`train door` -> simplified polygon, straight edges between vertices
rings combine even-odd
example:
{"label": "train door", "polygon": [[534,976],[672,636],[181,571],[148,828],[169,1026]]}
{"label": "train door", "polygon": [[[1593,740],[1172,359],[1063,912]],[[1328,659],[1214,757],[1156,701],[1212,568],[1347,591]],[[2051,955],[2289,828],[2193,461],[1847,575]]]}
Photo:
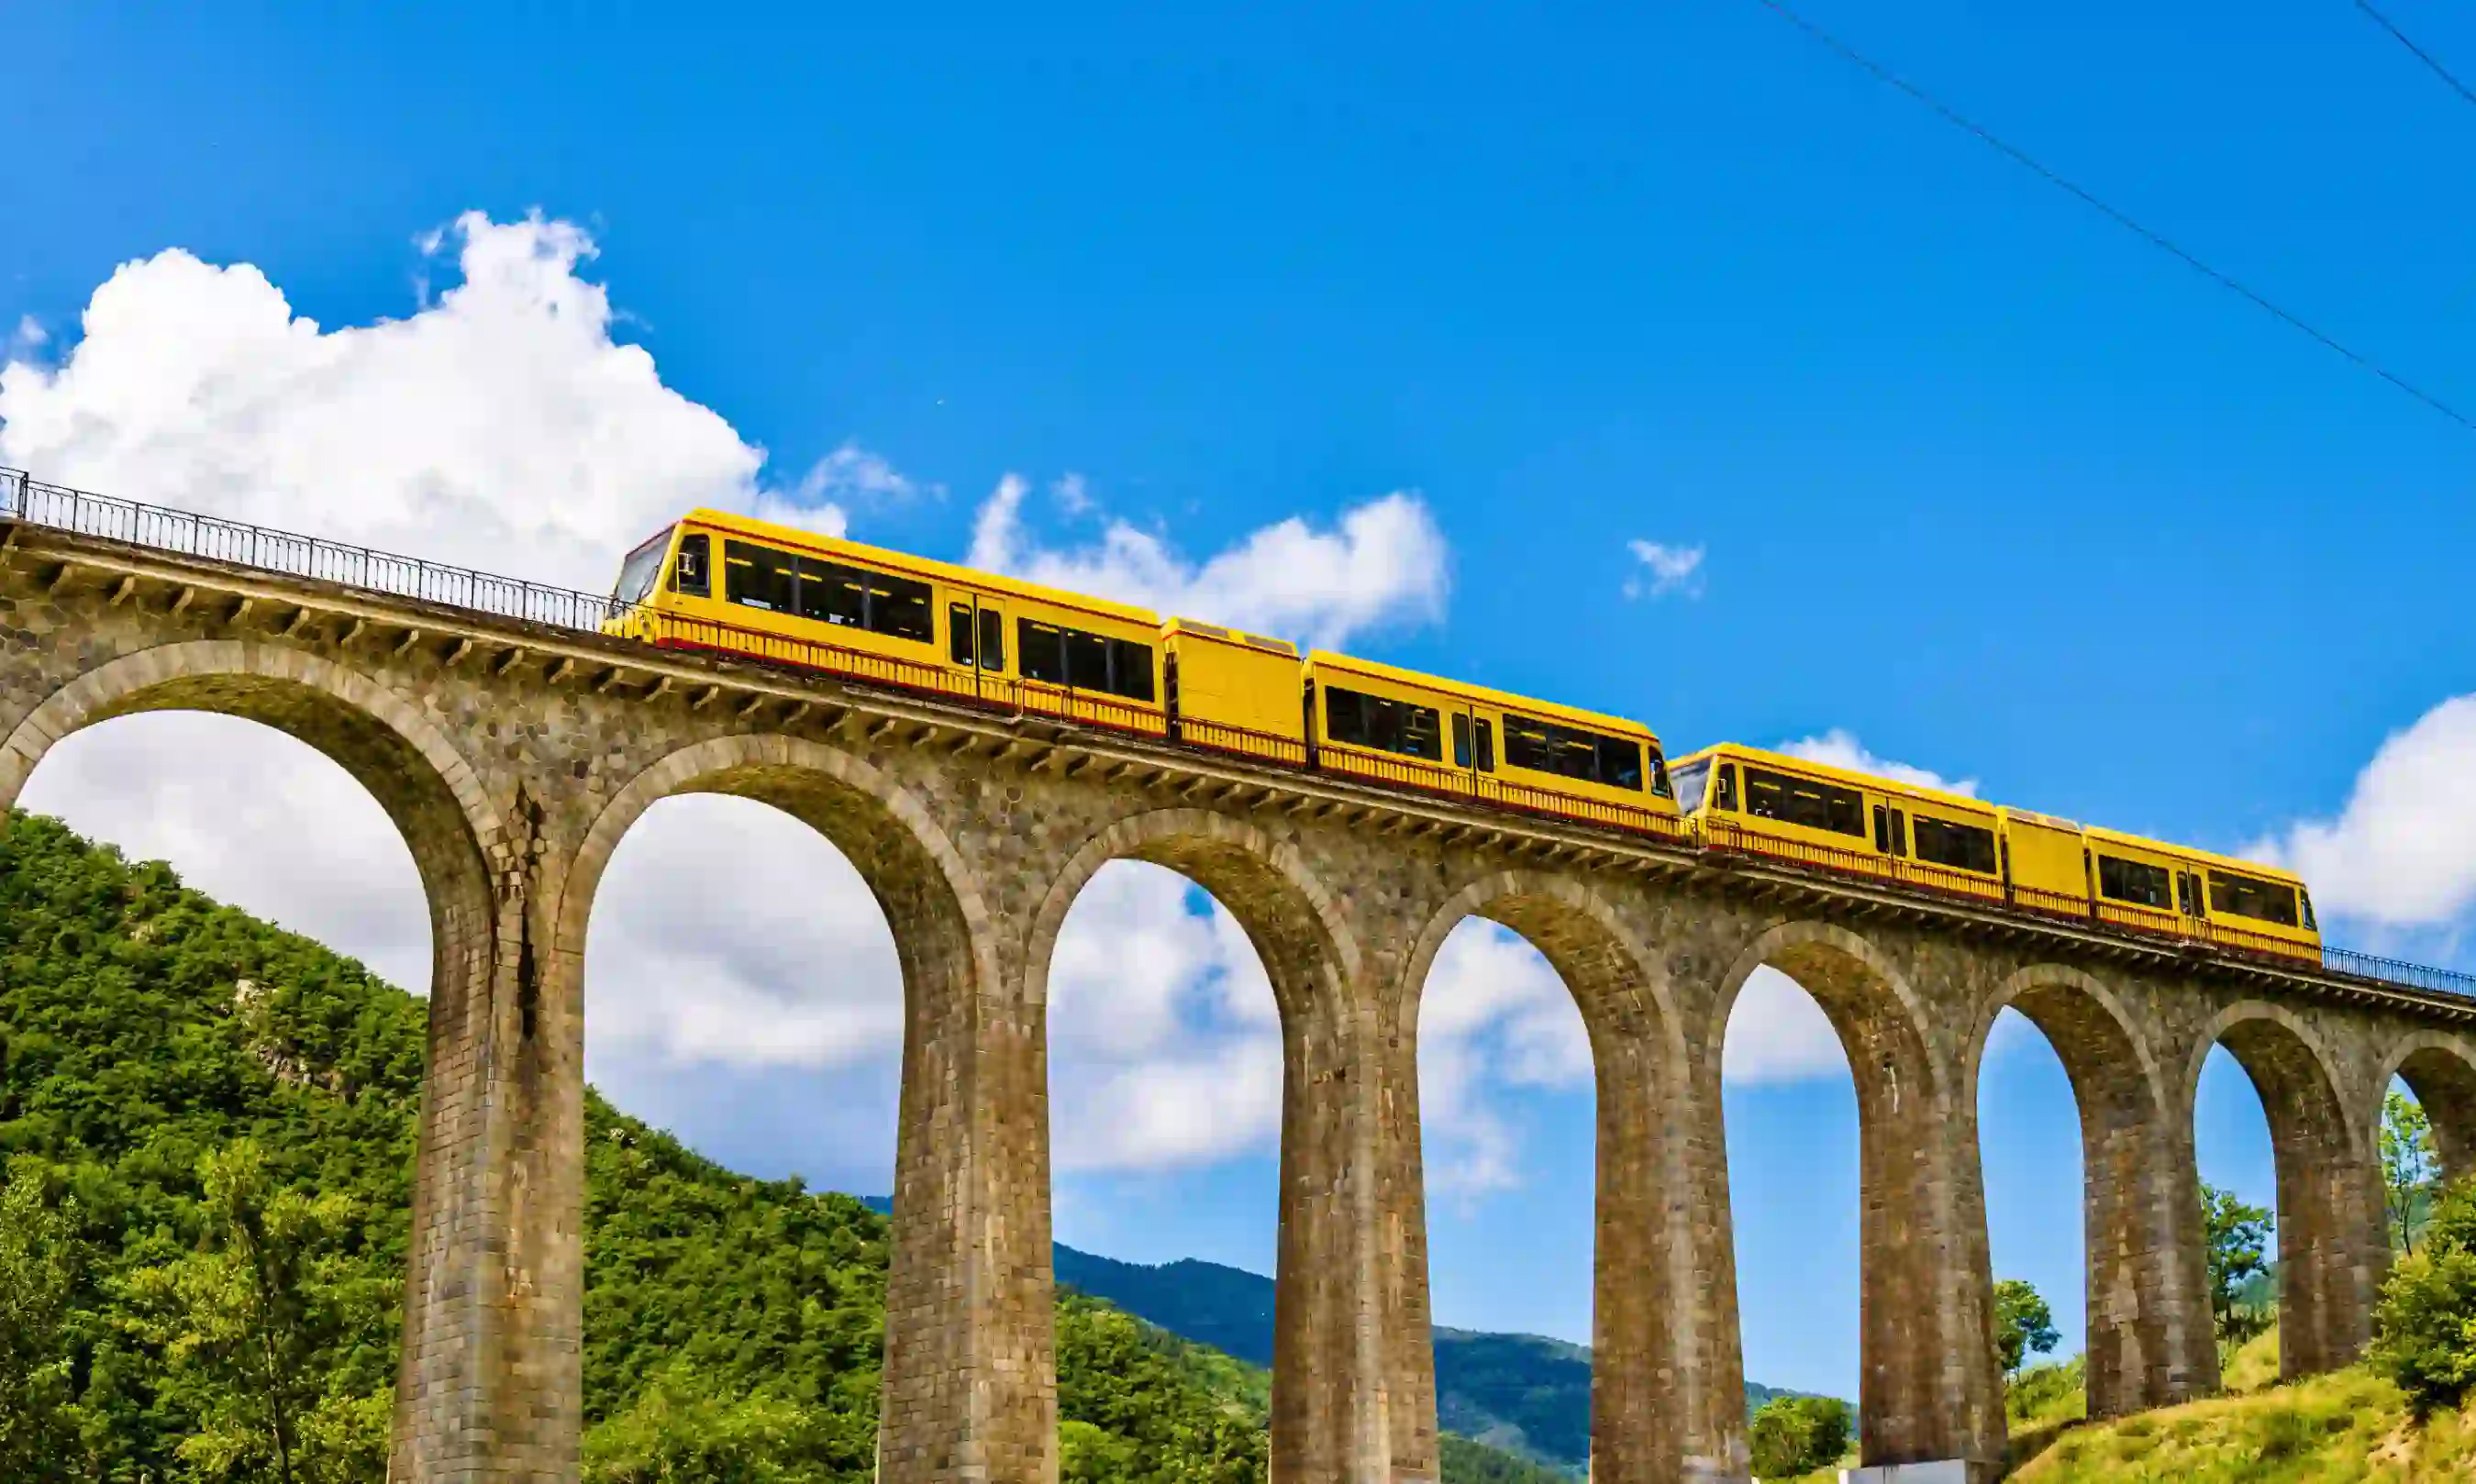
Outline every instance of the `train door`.
{"label": "train door", "polygon": [[1006,636],[1003,605],[1000,600],[956,592],[948,604],[949,657],[953,664],[970,670],[969,685],[983,700],[1005,700],[1011,692],[1005,674]]}
{"label": "train door", "polygon": [[1874,842],[1877,853],[1887,858],[1888,869],[1894,876],[1900,875],[1898,863],[1907,855],[1907,822],[1902,808],[1885,804],[1875,804],[1872,808],[1872,816]]}
{"label": "train door", "polygon": [[2189,936],[2204,939],[2210,938],[2206,893],[2202,877],[2196,872],[2179,869],[2176,873],[2177,903],[2183,917],[2183,929]]}
{"label": "train door", "polygon": [[1474,797],[1491,797],[1494,791],[1496,728],[1493,718],[1463,705],[1450,712],[1451,754],[1452,765],[1464,788]]}

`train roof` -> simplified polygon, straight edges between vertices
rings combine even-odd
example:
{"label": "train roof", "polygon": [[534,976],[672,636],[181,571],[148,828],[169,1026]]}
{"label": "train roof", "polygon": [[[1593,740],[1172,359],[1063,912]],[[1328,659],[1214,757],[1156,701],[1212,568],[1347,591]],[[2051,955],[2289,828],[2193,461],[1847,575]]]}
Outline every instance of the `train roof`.
{"label": "train roof", "polygon": [[1930,787],[1746,744],[1724,742],[1708,745],[1683,757],[1671,760],[1671,770],[1724,753],[1733,757],[1749,758],[1839,782],[1872,787],[1879,791],[1926,800],[1950,808],[1989,814],[1996,812],[1998,807],[1985,800],[1948,790]]}
{"label": "train roof", "polygon": [[909,576],[926,578],[1157,628],[1162,620],[1151,610],[1025,581],[717,509],[700,507],[685,513],[682,522],[823,555],[854,557]]}
{"label": "train roof", "polygon": [[1633,720],[1519,695],[1326,651],[1315,650],[1306,658],[1310,669],[1321,667],[1348,673],[1353,672],[1403,685],[1430,690],[1461,700],[1481,703],[1551,721],[1563,721],[1657,744],[1657,734],[1646,725]]}

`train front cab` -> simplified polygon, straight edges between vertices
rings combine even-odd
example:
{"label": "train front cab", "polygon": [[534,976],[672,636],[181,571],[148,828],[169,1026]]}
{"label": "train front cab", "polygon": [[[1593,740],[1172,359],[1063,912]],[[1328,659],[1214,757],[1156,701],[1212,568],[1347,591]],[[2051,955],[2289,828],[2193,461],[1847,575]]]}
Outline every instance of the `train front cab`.
{"label": "train front cab", "polygon": [[1318,767],[1395,786],[1415,788],[1676,840],[1685,838],[1657,735],[1640,723],[1493,691],[1319,650],[1306,662],[1305,705]]}
{"label": "train front cab", "polygon": [[1695,753],[1675,765],[1677,799],[1709,848],[1756,854],[1985,900],[2001,901],[2005,897],[1999,814],[1978,801],[1732,743]]}
{"label": "train front cab", "polygon": [[2098,920],[2142,931],[2175,936],[2228,951],[2321,961],[2320,936],[2304,881],[2290,872],[2092,827],[2087,831],[2086,887]]}
{"label": "train front cab", "polygon": [[1167,711],[1160,673],[1161,624],[1145,610],[722,512],[701,508],[630,554],[604,631],[663,647],[739,655],[870,682],[1150,735],[1167,731]]}

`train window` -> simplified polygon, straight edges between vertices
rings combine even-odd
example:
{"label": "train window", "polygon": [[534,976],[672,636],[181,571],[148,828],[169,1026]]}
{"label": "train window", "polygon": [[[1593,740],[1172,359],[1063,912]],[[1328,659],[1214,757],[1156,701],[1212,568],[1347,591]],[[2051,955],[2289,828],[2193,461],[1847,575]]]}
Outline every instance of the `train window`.
{"label": "train window", "polygon": [[1692,814],[1699,808],[1707,786],[1712,765],[1708,758],[1680,765],[1673,774],[1674,796],[1682,812]]}
{"label": "train window", "polygon": [[1109,643],[1109,660],[1110,678],[1107,688],[1113,693],[1129,699],[1150,702],[1155,699],[1151,647],[1139,642],[1113,638]]}
{"label": "train window", "polygon": [[1715,808],[1733,812],[1738,809],[1737,771],[1735,764],[1724,764],[1719,770],[1718,780],[1714,802]]}
{"label": "train window", "polygon": [[1494,723],[1488,719],[1480,718],[1475,721],[1476,765],[1479,771],[1493,773],[1496,768]]}
{"label": "train window", "polygon": [[663,556],[667,549],[672,531],[667,529],[627,556],[613,590],[612,599],[615,605],[631,605],[642,601],[652,590],[659,575]]}
{"label": "train window", "polygon": [[[1019,673],[1027,679],[1150,702],[1155,698],[1151,647],[1138,642],[1116,639],[1019,617],[1017,631]],[[1003,656],[983,651],[984,666],[996,669]],[[982,611],[983,633],[992,633],[995,615]]]}
{"label": "train window", "polygon": [[967,604],[950,604],[949,622],[950,655],[952,662],[958,665],[971,666],[975,661],[973,610]]}
{"label": "train window", "polygon": [[1435,761],[1442,761],[1441,717],[1437,709],[1327,685],[1325,691],[1326,734],[1334,741]]}
{"label": "train window", "polygon": [[1644,788],[1641,743],[1528,718],[1507,715],[1505,719],[1505,760],[1508,765],[1635,791]]}
{"label": "train window", "polygon": [[1655,745],[1648,750],[1652,773],[1651,791],[1657,797],[1673,798],[1670,774],[1663,755]]}
{"label": "train window", "polygon": [[2296,889],[2285,884],[2215,871],[2208,872],[2208,895],[2212,910],[2266,921],[2290,928],[2298,926]]}
{"label": "train window", "polygon": [[709,536],[703,532],[691,532],[681,537],[672,575],[672,587],[682,595],[703,598],[710,595],[709,559]]}
{"label": "train window", "polygon": [[2301,908],[2302,926],[2308,929],[2317,931],[2317,925],[2308,891],[2299,891]]}
{"label": "train window", "polygon": [[845,627],[867,628],[867,574],[842,565],[814,558],[797,558],[798,612],[802,618]]}
{"label": "train window", "polygon": [[1019,673],[1026,679],[1055,684],[1065,684],[1066,677],[1062,630],[1057,627],[1025,617],[1018,619],[1017,633]]}
{"label": "train window", "polygon": [[1877,804],[1872,808],[1874,842],[1877,853],[1890,853],[1889,808],[1885,805]]}
{"label": "train window", "polygon": [[931,591],[928,582],[878,573],[867,573],[867,599],[866,627],[873,631],[924,644],[933,643]]}
{"label": "train window", "polygon": [[1108,641],[1102,636],[1070,629],[1063,631],[1066,682],[1072,688],[1108,692]]}
{"label": "train window", "polygon": [[1451,725],[1454,767],[1469,770],[1473,765],[1471,720],[1468,713],[1458,712],[1451,716]]}
{"label": "train window", "polygon": [[1866,835],[1862,796],[1858,791],[1813,779],[1747,766],[1746,773],[1746,812],[1754,816],[1862,838]]}
{"label": "train window", "polygon": [[2178,909],[2188,916],[2199,915],[2191,873],[2178,871],[2175,878],[2176,896]]}
{"label": "train window", "polygon": [[979,668],[986,670],[1002,670],[1005,667],[1002,614],[994,610],[983,608],[978,612],[978,651]]}
{"label": "train window", "polygon": [[1903,810],[1895,807],[1890,811],[1890,829],[1892,853],[1896,855],[1906,855],[1909,852],[1907,819]]}
{"label": "train window", "polygon": [[1924,862],[1992,875],[1999,871],[1995,839],[1991,829],[1919,815],[1914,822],[1915,857]]}
{"label": "train window", "polygon": [[796,577],[795,559],[786,554],[755,544],[733,540],[725,542],[725,582],[727,602],[782,613],[795,612]]}
{"label": "train window", "polygon": [[2097,858],[2099,891],[2104,898],[2163,909],[2169,904],[2169,874],[2165,868],[2100,853]]}

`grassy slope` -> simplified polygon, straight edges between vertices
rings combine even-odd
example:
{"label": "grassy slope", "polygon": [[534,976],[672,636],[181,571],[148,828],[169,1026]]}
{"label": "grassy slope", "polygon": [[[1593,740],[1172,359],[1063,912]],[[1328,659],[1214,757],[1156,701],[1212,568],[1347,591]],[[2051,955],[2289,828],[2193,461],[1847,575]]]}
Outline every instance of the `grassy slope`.
{"label": "grassy slope", "polygon": [[2277,1351],[2275,1330],[2243,1347],[2226,1366],[2227,1396],[2109,1422],[2057,1427],[2055,1416],[2015,1422],[2016,1456],[2034,1454],[2014,1477],[2025,1484],[2423,1484],[2476,1479],[2476,1427],[2459,1413],[2440,1413],[2420,1429],[2411,1425],[2401,1395],[2392,1385],[2358,1368],[2287,1386],[2276,1385]]}

